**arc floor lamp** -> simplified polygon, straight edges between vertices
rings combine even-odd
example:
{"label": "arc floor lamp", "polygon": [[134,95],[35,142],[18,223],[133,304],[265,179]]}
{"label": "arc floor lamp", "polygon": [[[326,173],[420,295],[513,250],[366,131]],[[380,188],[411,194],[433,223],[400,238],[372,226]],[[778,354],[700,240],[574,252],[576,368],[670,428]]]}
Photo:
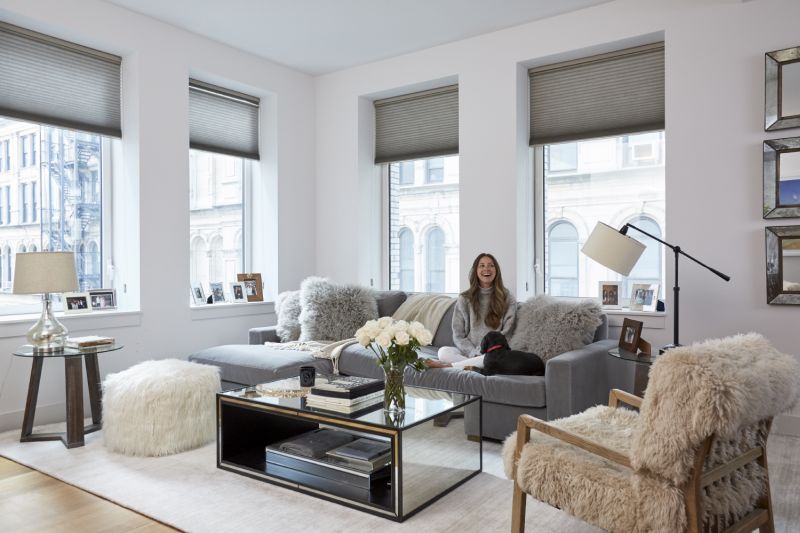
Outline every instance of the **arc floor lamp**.
{"label": "arc floor lamp", "polygon": [[660,353],[674,347],[680,346],[679,339],[679,278],[678,274],[679,258],[682,255],[702,266],[726,281],[731,281],[729,276],[709,266],[685,252],[679,246],[671,244],[627,222],[619,231],[599,221],[582,248],[583,253],[600,264],[624,276],[628,276],[646,247],[643,243],[627,235],[628,229],[632,228],[662,244],[673,251],[674,255],[675,273],[673,290],[674,296],[674,310],[673,343],[661,348]]}

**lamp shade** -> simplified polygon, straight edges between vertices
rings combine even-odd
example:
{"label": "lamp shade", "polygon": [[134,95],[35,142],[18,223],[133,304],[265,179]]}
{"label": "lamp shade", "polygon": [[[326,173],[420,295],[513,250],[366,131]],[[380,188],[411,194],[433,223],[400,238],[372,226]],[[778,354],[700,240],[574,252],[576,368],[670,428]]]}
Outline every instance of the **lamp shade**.
{"label": "lamp shade", "polygon": [[74,252],[29,252],[16,254],[15,270],[13,285],[13,294],[31,294],[73,291],[79,288],[75,266]]}
{"label": "lamp shade", "polygon": [[644,244],[599,221],[582,248],[582,252],[589,257],[604,266],[624,276],[628,275],[646,248]]}

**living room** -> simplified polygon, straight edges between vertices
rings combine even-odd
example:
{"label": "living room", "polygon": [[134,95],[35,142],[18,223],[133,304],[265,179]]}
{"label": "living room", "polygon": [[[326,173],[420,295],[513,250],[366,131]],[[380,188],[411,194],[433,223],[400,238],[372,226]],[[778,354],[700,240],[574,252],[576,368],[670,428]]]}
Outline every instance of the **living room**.
{"label": "living room", "polygon": [[[456,291],[466,289],[466,274],[476,254],[488,250],[502,263],[505,282],[520,302],[537,294],[533,222],[533,157],[528,135],[529,69],[660,42],[664,42],[665,160],[664,239],[732,277],[728,284],[683,259],[680,270],[680,339],[682,344],[750,332],[762,333],[778,350],[797,356],[796,307],[768,304],[766,289],[765,226],[791,224],[762,219],[763,141],[791,136],[795,130],[764,131],[765,83],[764,53],[798,46],[796,26],[800,5],[791,0],[621,0],[575,3],[580,8],[421,48],[412,47],[388,56],[326,70],[314,62],[297,69],[180,27],[180,21],[162,21],[136,12],[133,3],[93,0],[0,0],[0,20],[121,57],[121,134],[109,201],[110,238],[103,259],[107,286],[116,288],[116,310],[64,316],[70,334],[112,336],[125,348],[100,358],[100,375],[120,372],[149,359],[183,358],[211,346],[246,343],[249,328],[275,324],[274,298],[314,275],[382,290],[390,288],[381,173],[375,162],[375,100],[458,84],[458,246]],[[251,184],[245,272],[260,272],[264,281],[263,303],[193,305],[189,297],[191,250],[190,236],[189,79],[196,79],[260,98],[259,178]],[[29,358],[13,356],[37,316],[0,316],[0,433],[22,427],[31,366]],[[36,424],[63,422],[66,390],[60,361],[43,365]],[[666,311],[647,314],[642,335],[655,347],[673,341],[673,257],[665,251],[662,293]],[[341,30],[360,39],[363,49],[402,30],[389,23]],[[800,438],[800,407],[775,419],[774,432]],[[609,338],[618,338],[624,311],[611,311]],[[392,21],[387,3],[380,21]]]}

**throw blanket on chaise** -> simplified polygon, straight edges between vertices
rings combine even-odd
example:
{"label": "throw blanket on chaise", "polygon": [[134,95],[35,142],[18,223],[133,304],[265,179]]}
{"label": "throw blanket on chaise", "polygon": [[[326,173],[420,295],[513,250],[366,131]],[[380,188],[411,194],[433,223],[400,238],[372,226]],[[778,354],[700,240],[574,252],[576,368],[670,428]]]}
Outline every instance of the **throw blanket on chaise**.
{"label": "throw blanket on chaise", "polygon": [[299,341],[277,342],[265,342],[264,345],[271,349],[280,350],[302,351],[309,352],[314,358],[329,359],[332,361],[334,373],[338,375],[338,360],[343,349],[348,346],[357,342],[354,337],[337,341],[330,341],[326,340],[320,341]]}

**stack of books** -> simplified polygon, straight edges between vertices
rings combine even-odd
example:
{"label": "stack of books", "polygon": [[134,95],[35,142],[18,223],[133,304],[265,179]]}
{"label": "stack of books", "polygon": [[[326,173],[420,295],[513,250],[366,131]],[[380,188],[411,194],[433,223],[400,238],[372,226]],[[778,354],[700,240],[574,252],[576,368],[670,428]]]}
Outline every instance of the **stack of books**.
{"label": "stack of books", "polygon": [[306,406],[324,410],[352,415],[369,411],[383,402],[383,396],[384,382],[379,379],[375,379],[351,376],[342,376],[325,383],[313,386],[306,398]]}
{"label": "stack of books", "polygon": [[66,345],[67,347],[80,348],[84,348],[108,345],[113,345],[116,340],[112,337],[101,336],[89,335],[91,336],[73,337],[67,338]]}
{"label": "stack of books", "polygon": [[[378,481],[384,482],[391,474],[390,463],[391,459],[390,443],[366,438],[358,438],[344,431],[325,429],[307,433],[266,446],[266,473],[293,480],[298,480],[340,493],[345,493],[359,497],[367,497]],[[379,456],[374,456],[372,460],[355,459],[358,464],[345,462],[348,445],[355,445],[357,450],[376,447],[382,450]],[[330,449],[321,452],[320,446],[325,442],[330,443]],[[349,440],[348,444],[342,445],[341,442]],[[359,444],[360,440],[369,442]],[[344,449],[341,455],[337,451]],[[332,444],[339,439],[339,444]]]}
{"label": "stack of books", "polygon": [[389,442],[376,440],[367,438],[358,438],[358,439],[326,452],[330,460],[334,464],[344,466],[364,472],[373,472],[382,468],[389,464],[391,460],[391,447]]}

